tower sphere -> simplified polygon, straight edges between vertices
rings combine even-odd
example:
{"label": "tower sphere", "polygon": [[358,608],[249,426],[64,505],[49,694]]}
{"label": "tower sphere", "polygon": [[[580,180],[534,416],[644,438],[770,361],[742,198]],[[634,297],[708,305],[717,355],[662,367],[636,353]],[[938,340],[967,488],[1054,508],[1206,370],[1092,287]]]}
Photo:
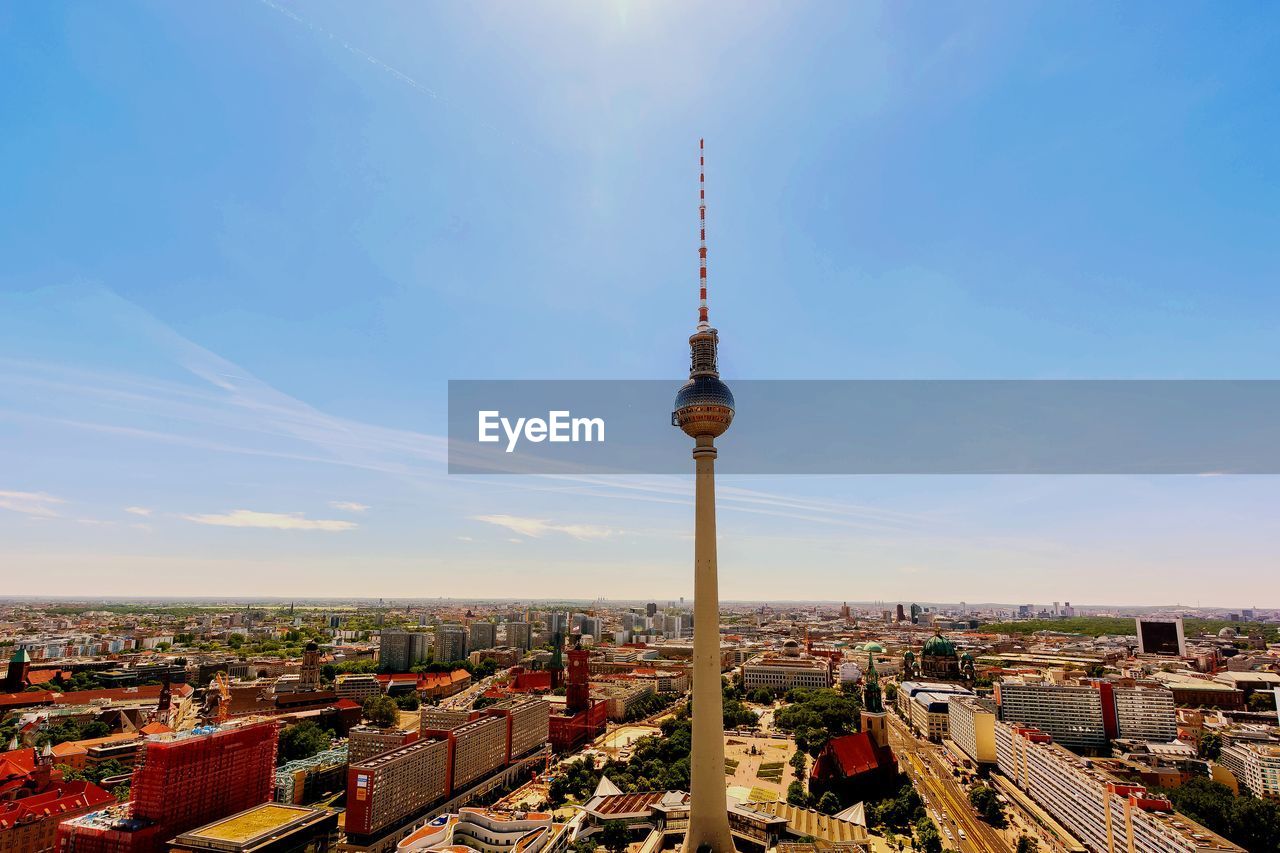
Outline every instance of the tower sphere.
{"label": "tower sphere", "polygon": [[718,437],[728,429],[734,417],[734,398],[727,385],[714,375],[700,375],[691,378],[678,390],[674,403],[673,422],[691,437],[707,436]]}

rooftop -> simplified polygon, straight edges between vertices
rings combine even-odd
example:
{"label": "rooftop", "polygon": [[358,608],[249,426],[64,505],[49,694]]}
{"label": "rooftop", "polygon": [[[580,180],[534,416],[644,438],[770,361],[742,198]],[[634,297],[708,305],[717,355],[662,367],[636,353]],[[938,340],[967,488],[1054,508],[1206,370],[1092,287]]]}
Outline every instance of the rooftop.
{"label": "rooftop", "polygon": [[231,842],[242,845],[266,835],[276,834],[306,822],[321,812],[314,809],[297,806],[267,803],[183,834],[182,839]]}

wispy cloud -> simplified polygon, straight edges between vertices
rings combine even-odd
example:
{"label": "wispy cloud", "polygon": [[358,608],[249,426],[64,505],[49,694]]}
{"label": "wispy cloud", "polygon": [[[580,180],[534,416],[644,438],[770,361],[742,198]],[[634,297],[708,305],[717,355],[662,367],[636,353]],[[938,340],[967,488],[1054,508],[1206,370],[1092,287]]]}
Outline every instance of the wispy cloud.
{"label": "wispy cloud", "polygon": [[499,514],[472,516],[473,520],[501,527],[527,537],[540,538],[549,534],[563,534],[582,541],[602,539],[620,534],[622,531],[602,526],[582,524],[562,524],[543,519]]}
{"label": "wispy cloud", "polygon": [[65,503],[63,499],[41,492],[0,491],[0,508],[28,515],[49,518],[59,516],[54,506]]}
{"label": "wispy cloud", "polygon": [[341,531],[355,529],[359,525],[349,521],[333,519],[307,519],[303,513],[275,513],[238,509],[222,514],[202,514],[181,516],[186,520],[201,524],[227,527],[294,530]]}
{"label": "wispy cloud", "polygon": [[331,508],[344,511],[362,513],[370,509],[369,505],[359,503],[351,501],[330,501],[328,504]]}
{"label": "wispy cloud", "polygon": [[128,506],[130,507],[125,507],[124,512],[144,517],[148,517],[152,515],[153,511],[152,509],[146,507],[134,506]]}

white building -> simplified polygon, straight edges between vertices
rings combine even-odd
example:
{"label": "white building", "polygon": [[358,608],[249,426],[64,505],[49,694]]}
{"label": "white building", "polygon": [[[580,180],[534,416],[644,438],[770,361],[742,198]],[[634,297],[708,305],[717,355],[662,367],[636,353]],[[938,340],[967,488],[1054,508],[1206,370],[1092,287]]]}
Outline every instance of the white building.
{"label": "white building", "polygon": [[1032,684],[1011,680],[996,683],[995,694],[1000,710],[1000,719],[1005,722],[1038,728],[1065,746],[1079,750],[1100,750],[1106,747],[1108,741],[1103,716],[1102,692],[1096,687],[1073,685]]}
{"label": "white building", "polygon": [[1090,766],[1089,762],[1054,743],[1049,735],[1036,729],[995,722],[996,756],[1000,773],[1039,804],[1091,851],[1129,851],[1133,853],[1205,853],[1244,850],[1174,810],[1168,801],[1149,795],[1144,787],[1125,783]]}
{"label": "white building", "polygon": [[1137,685],[1133,687],[1115,686],[1112,691],[1114,699],[1118,737],[1160,742],[1168,742],[1177,739],[1177,725],[1175,701],[1172,691],[1166,687]]}
{"label": "white building", "polygon": [[1218,761],[1235,776],[1239,783],[1257,797],[1275,800],[1280,800],[1280,747],[1273,744],[1249,743],[1240,742],[1224,748]]}
{"label": "white building", "polygon": [[964,754],[974,764],[994,764],[996,760],[994,729],[998,711],[994,702],[974,697],[956,696],[947,703],[949,738]]}

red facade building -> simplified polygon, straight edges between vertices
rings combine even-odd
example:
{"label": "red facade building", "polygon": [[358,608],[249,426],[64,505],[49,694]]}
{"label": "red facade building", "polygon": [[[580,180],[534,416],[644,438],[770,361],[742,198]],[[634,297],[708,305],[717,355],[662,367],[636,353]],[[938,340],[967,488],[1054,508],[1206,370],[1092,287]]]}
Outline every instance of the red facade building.
{"label": "red facade building", "polygon": [[278,736],[278,724],[272,721],[244,726],[162,736],[148,741],[143,757],[132,778],[132,800],[130,804],[90,814],[62,824],[58,832],[59,853],[161,853],[175,835],[271,800]]}

